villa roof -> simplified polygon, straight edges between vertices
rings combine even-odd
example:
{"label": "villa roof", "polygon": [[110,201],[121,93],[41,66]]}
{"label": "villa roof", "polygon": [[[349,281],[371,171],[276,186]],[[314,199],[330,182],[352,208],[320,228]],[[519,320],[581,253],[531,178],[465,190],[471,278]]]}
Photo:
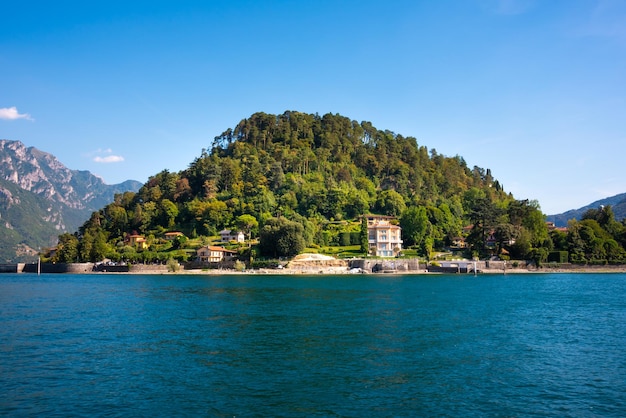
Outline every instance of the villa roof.
{"label": "villa roof", "polygon": [[204,248],[208,249],[210,251],[217,251],[231,253],[236,253],[236,251],[227,249],[223,247],[217,246],[202,246],[204,247],[200,247],[197,251],[199,251],[203,249]]}

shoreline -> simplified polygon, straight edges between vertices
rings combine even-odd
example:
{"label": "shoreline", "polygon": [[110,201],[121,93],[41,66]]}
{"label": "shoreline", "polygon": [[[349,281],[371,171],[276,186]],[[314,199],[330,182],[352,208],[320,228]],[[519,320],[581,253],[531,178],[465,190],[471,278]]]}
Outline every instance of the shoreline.
{"label": "shoreline", "polygon": [[322,269],[318,270],[302,269],[270,269],[248,270],[243,271],[212,269],[204,270],[200,269],[184,270],[180,270],[176,272],[166,272],[154,271],[150,273],[146,271],[139,272],[117,273],[115,274],[158,274],[179,275],[298,275],[302,276],[311,275],[343,275],[356,276],[363,275],[386,276],[411,275],[457,275],[462,276],[467,275],[495,275],[499,274],[504,275],[511,274],[515,275],[520,274],[546,274],[557,273],[561,274],[586,273],[611,273],[622,274],[626,273],[626,266],[620,266],[615,268],[584,268],[562,269],[507,269],[506,271],[501,269],[488,269],[479,271],[475,274],[471,271],[462,273],[454,272],[441,272],[429,271],[425,269],[406,271],[382,272],[353,272],[342,269]]}
{"label": "shoreline", "polygon": [[[367,275],[386,276],[409,275],[441,275],[445,274],[472,275],[542,274],[557,273],[561,274],[584,273],[626,273],[626,264],[609,266],[604,265],[596,266],[583,265],[555,266],[547,266],[539,268],[478,268],[477,272],[452,269],[445,270],[437,269],[430,270],[423,268],[412,270],[386,270],[373,272],[358,268],[352,268],[345,266],[314,265],[310,264],[276,269],[252,269],[238,270],[226,268],[194,268],[186,269],[182,266],[176,271],[169,271],[168,267],[163,265],[137,265],[116,267],[126,267],[122,269],[105,268],[99,271],[93,269],[94,263],[82,263],[66,265],[42,264],[39,272],[46,274],[105,274],[128,275],[205,275],[209,276],[228,275],[292,275],[296,276],[335,275]],[[24,264],[22,270],[16,265],[3,264],[0,273],[12,274],[38,274],[36,264]]]}

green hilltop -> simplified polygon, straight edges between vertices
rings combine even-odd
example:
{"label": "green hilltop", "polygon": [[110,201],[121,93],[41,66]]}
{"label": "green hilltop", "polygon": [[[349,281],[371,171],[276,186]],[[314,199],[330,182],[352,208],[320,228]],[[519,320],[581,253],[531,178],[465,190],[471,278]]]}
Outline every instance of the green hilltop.
{"label": "green hilltop", "polygon": [[[193,248],[207,243],[223,229],[245,230],[249,245],[239,248],[240,252],[253,251],[255,257],[292,256],[306,248],[320,251],[333,246],[357,244],[361,215],[372,213],[397,217],[407,252],[427,258],[435,251],[454,246],[466,249],[466,257],[498,255],[503,258],[533,259],[539,263],[547,260],[551,250],[579,251],[578,258],[610,258],[605,254],[592,254],[588,248],[571,248],[567,239],[550,232],[536,201],[516,200],[492,175],[489,169],[470,167],[461,156],[448,157],[417,143],[416,139],[376,128],[369,122],[358,122],[337,114],[320,115],[289,111],[279,115],[256,113],[220,134],[185,170],[175,173],[165,170],[152,176],[137,193],[129,192],[117,195],[114,202],[95,212],[77,233],[60,235],[59,247],[53,261],[98,261],[104,259],[142,261],[175,258],[185,261],[193,255]],[[129,247],[124,239],[131,234],[145,235],[151,247],[142,251]],[[609,257],[624,259],[623,238],[615,229],[615,235],[603,235],[604,241],[613,240],[621,251],[615,250]],[[161,239],[166,231],[180,231],[187,237],[168,243]],[[288,245],[277,246],[277,233],[286,236]],[[554,242],[553,235],[562,241]]]}

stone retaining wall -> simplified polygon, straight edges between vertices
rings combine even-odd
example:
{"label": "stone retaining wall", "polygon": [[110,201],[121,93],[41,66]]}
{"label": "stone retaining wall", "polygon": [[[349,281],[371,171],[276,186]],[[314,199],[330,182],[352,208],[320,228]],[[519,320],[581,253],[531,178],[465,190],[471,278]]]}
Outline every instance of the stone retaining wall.
{"label": "stone retaining wall", "polygon": [[31,273],[37,273],[39,268],[41,273],[73,273],[78,274],[89,273],[93,271],[93,263],[41,263],[39,267],[37,263],[24,264],[20,270],[18,265],[18,272]]}
{"label": "stone retaining wall", "polygon": [[147,273],[145,274],[154,273],[168,273],[168,266],[166,265],[137,264],[133,264],[128,271],[131,273]]}
{"label": "stone retaining wall", "polygon": [[[41,273],[60,273],[81,274],[99,272],[108,273],[112,273],[116,272],[121,273],[161,273],[169,271],[167,265],[148,265],[138,264],[130,266],[128,265],[111,265],[88,263],[41,263],[39,267]],[[0,273],[38,273],[38,263],[19,264],[0,264]]]}
{"label": "stone retaining wall", "polygon": [[354,259],[349,261],[349,268],[353,269],[355,268],[359,268],[367,272],[378,272],[382,273],[387,272],[415,272],[426,267],[423,263],[420,265],[419,259],[391,259],[387,260],[381,259]]}
{"label": "stone retaining wall", "polygon": [[16,264],[0,264],[0,273],[17,273],[18,271],[18,265]]}

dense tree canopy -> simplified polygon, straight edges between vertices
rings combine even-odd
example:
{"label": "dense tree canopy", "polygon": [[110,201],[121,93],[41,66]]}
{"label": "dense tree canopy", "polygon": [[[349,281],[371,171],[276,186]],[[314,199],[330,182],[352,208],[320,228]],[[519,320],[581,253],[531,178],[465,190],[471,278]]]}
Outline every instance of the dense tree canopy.
{"label": "dense tree canopy", "polygon": [[[405,246],[412,246],[426,256],[432,249],[444,248],[464,236],[475,256],[504,255],[541,260],[549,250],[566,248],[578,259],[622,257],[625,227],[605,211],[590,213],[587,219],[573,226],[573,232],[565,238],[549,233],[537,202],[515,200],[492,175],[491,170],[478,167],[469,168],[461,156],[447,157],[418,144],[415,138],[377,129],[368,122],[357,122],[336,114],[319,115],[288,111],[280,115],[256,113],[216,137],[185,170],[175,173],[164,170],[151,177],[137,193],[124,193],[94,215],[76,234],[77,244],[65,235],[60,241],[62,259],[98,260],[104,257],[123,258],[132,253],[123,240],[131,233],[143,234],[151,243],[166,231],[177,230],[191,237],[215,235],[224,228],[243,230],[247,239],[259,236],[262,254],[270,256],[290,255],[306,246],[339,244],[343,232],[359,232],[359,216],[369,213],[397,216],[402,227]],[[284,236],[289,245],[281,247]]]}
{"label": "dense tree canopy", "polygon": [[566,235],[552,234],[551,237],[556,249],[569,252],[571,261],[574,262],[595,263],[599,262],[620,263],[626,262],[626,253],[624,249],[626,245],[626,219],[621,222],[616,222],[611,206],[601,207],[601,208],[588,210],[583,216],[581,221],[571,220],[568,225],[568,231]]}

